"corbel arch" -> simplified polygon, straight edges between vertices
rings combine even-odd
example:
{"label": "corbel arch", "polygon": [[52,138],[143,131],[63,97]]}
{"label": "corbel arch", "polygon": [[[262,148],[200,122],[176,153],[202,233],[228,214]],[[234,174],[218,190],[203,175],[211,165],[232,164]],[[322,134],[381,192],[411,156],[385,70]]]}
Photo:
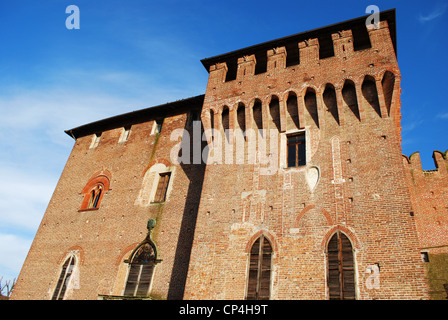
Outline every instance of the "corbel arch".
{"label": "corbel arch", "polygon": [[286,126],[285,128],[287,132],[291,131],[295,131],[303,127],[304,118],[303,111],[303,104],[299,103],[301,98],[298,92],[294,90],[288,90],[282,94],[282,98],[284,102],[285,110],[286,121]]}
{"label": "corbel arch", "polygon": [[359,96],[359,87],[353,79],[349,77],[344,79],[343,84],[341,88],[342,98],[343,101],[348,108],[359,121],[361,121],[363,117],[362,116],[362,108],[359,102],[360,97]]}
{"label": "corbel arch", "polygon": [[381,116],[382,118],[382,113],[380,103],[380,98],[377,86],[377,79],[373,76],[369,74],[366,74],[363,79],[361,85],[361,91],[365,102],[367,102],[367,106],[374,110],[380,118]]}
{"label": "corbel arch", "polygon": [[312,85],[308,85],[304,91],[303,92],[303,102],[306,110],[308,114],[311,119],[311,123],[314,122],[315,126],[319,128],[320,127],[320,123],[323,119],[319,119],[320,112],[319,111],[319,96],[318,91],[316,86]]}

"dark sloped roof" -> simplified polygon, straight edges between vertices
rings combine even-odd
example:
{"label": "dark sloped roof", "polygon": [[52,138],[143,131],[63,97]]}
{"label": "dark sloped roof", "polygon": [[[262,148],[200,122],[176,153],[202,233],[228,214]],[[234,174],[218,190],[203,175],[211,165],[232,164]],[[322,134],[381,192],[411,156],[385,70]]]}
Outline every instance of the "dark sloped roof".
{"label": "dark sloped roof", "polygon": [[153,119],[162,119],[168,116],[184,112],[189,109],[201,108],[204,100],[204,95],[201,95],[184,99],[164,104],[122,114],[87,124],[71,129],[64,131],[70,136],[76,139],[79,137],[116,128],[143,122]]}

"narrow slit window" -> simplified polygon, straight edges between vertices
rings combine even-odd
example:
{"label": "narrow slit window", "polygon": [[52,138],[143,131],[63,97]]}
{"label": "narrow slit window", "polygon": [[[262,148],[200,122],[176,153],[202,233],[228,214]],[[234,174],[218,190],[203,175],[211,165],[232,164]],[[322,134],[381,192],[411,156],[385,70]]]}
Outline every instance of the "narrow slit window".
{"label": "narrow slit window", "polygon": [[165,173],[160,173],[159,176],[159,180],[157,189],[154,200],[155,203],[164,202],[166,199],[166,195],[169,183],[170,177],[171,172],[167,172]]}
{"label": "narrow slit window", "polygon": [[287,137],[287,157],[288,167],[297,167],[301,166],[306,165],[306,151],[305,138],[305,134],[303,131],[302,133],[293,135]]}

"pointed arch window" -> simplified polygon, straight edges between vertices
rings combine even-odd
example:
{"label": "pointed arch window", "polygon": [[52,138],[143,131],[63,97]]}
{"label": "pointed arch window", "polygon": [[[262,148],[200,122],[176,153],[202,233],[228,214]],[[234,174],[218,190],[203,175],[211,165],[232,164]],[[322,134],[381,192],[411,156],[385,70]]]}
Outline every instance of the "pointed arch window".
{"label": "pointed arch window", "polygon": [[352,245],[349,239],[344,233],[337,231],[332,237],[328,243],[327,249],[328,269],[328,276],[327,283],[329,291],[329,300],[356,300],[355,287],[354,257]]}
{"label": "pointed arch window", "polygon": [[253,244],[250,252],[249,263],[249,267],[246,300],[270,300],[271,275],[272,253],[272,247],[268,239],[262,234]]}
{"label": "pointed arch window", "polygon": [[150,240],[146,240],[142,244],[137,247],[131,255],[131,259],[125,262],[129,262],[129,270],[126,285],[124,291],[124,296],[133,297],[145,297],[149,296],[149,292],[155,265],[157,262],[157,255],[155,246]]}
{"label": "pointed arch window", "polygon": [[67,289],[67,284],[68,284],[73,272],[73,270],[75,266],[76,260],[75,262],[75,257],[72,255],[64,262],[57,284],[52,297],[52,300],[63,300],[64,298],[65,293]]}

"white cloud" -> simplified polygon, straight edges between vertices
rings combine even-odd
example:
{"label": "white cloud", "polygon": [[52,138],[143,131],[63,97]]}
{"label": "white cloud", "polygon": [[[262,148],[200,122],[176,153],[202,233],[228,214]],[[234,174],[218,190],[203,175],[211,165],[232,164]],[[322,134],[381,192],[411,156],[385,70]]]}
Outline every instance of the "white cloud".
{"label": "white cloud", "polygon": [[448,7],[448,4],[446,3],[441,4],[439,3],[433,11],[426,15],[419,14],[419,21],[422,23],[424,23],[435,19],[443,15]]}
{"label": "white cloud", "polygon": [[0,213],[0,223],[2,229],[9,228],[17,229],[25,233],[35,232],[43,216],[44,212],[54,190],[57,180],[50,176],[37,172],[33,168],[19,170],[10,166],[2,164],[0,171],[1,180],[0,183]]}
{"label": "white cloud", "polygon": [[0,233],[0,277],[3,277],[2,281],[5,282],[17,278],[24,261],[26,257],[32,242],[32,239],[27,238],[23,238],[16,235],[4,233]]}
{"label": "white cloud", "polygon": [[448,119],[448,112],[444,113],[442,113],[437,115],[437,118],[442,119]]}

